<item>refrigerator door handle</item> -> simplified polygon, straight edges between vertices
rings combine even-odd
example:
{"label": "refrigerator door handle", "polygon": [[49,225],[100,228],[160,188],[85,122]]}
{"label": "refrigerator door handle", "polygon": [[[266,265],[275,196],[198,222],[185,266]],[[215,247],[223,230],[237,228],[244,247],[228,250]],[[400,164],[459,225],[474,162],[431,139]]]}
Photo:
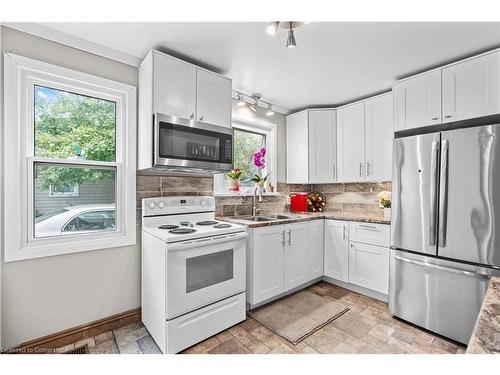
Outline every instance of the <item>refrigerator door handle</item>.
{"label": "refrigerator door handle", "polygon": [[403,258],[395,254],[394,259],[429,269],[433,269],[446,272],[451,273],[477,278],[489,279],[490,275],[454,268],[447,267],[414,260],[413,259]]}
{"label": "refrigerator door handle", "polygon": [[430,184],[430,198],[429,221],[429,246],[436,246],[436,226],[437,216],[436,212],[437,208],[437,192],[438,158],[438,142],[433,140],[431,148],[431,161]]}
{"label": "refrigerator door handle", "polygon": [[440,189],[439,198],[439,220],[438,247],[446,247],[446,237],[447,215],[448,184],[448,149],[449,145],[448,140],[442,140],[441,161]]}

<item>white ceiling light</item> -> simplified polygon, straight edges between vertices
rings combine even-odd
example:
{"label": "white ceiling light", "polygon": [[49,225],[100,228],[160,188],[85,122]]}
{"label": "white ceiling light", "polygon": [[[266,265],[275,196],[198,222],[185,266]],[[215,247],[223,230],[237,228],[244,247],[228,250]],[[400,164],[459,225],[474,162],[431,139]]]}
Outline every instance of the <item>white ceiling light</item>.
{"label": "white ceiling light", "polygon": [[294,21],[282,22],[274,21],[266,24],[266,32],[272,36],[276,35],[278,29],[283,29],[288,30],[286,45],[287,48],[291,48],[296,47],[296,41],[294,35],[294,29],[310,22],[298,22]]}
{"label": "white ceiling light", "polygon": [[246,101],[245,103],[244,98],[242,94],[238,93],[237,96],[237,101],[238,99],[237,106],[242,107],[246,105]]}
{"label": "white ceiling light", "polygon": [[266,30],[269,35],[274,36],[276,35],[279,25],[279,21],[275,21],[268,23],[266,26]]}
{"label": "white ceiling light", "polygon": [[249,106],[249,107],[252,111],[257,112],[257,108],[259,99],[261,98],[261,94],[257,93],[254,93],[250,96],[252,97],[254,101],[252,105]]}
{"label": "white ceiling light", "polygon": [[266,114],[268,116],[272,116],[274,115],[274,111],[272,110],[272,106],[269,102],[268,107]]}

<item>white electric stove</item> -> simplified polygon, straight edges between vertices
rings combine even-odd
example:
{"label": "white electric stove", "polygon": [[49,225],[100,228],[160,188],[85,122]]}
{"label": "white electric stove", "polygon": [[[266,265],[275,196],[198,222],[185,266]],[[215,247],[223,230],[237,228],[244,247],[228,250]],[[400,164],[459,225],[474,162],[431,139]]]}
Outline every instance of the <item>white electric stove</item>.
{"label": "white electric stove", "polygon": [[244,320],[245,312],[246,227],[214,220],[215,202],[214,197],[180,196],[142,199],[142,320],[153,338],[164,353],[176,353],[199,342]]}

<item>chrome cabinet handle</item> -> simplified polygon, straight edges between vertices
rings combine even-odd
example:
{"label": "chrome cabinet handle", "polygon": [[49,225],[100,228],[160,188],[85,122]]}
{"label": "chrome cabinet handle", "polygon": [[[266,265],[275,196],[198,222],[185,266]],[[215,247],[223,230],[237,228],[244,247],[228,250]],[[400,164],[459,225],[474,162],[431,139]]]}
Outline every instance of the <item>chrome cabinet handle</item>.
{"label": "chrome cabinet handle", "polygon": [[450,118],[453,116],[451,115],[445,115],[444,118]]}
{"label": "chrome cabinet handle", "polygon": [[359,227],[367,229],[377,230],[377,227],[375,226],[362,224],[358,224]]}
{"label": "chrome cabinet handle", "polygon": [[194,114],[193,112],[190,116],[190,120],[193,120],[194,118]]}
{"label": "chrome cabinet handle", "polygon": [[367,177],[370,176],[371,172],[370,168],[372,164],[371,162],[367,162],[367,171],[366,173]]}
{"label": "chrome cabinet handle", "polygon": [[438,120],[438,117],[434,117],[430,120],[434,120],[432,121]]}
{"label": "chrome cabinet handle", "polygon": [[362,177],[363,177],[363,163],[360,163],[359,170],[359,176]]}
{"label": "chrome cabinet handle", "polygon": [[333,178],[336,179],[336,167],[334,164],[332,167]]}
{"label": "chrome cabinet handle", "polygon": [[430,184],[430,196],[429,219],[429,246],[436,246],[436,224],[437,216],[436,218],[437,200],[437,186],[438,154],[438,142],[433,140],[431,148],[431,161]]}
{"label": "chrome cabinet handle", "polygon": [[292,232],[290,228],[288,231],[288,237],[289,235],[288,240],[288,245],[291,246],[291,232]]}
{"label": "chrome cabinet handle", "polygon": [[282,233],[282,245],[284,248],[285,244],[285,230],[283,230]]}
{"label": "chrome cabinet handle", "polygon": [[447,272],[452,273],[478,278],[484,278],[489,279],[491,275],[476,273],[478,272],[469,271],[455,268],[451,268],[434,264],[418,261],[411,259],[405,258],[395,255],[394,258],[395,260],[402,261],[407,263],[412,264],[426,268],[431,269],[439,270]]}
{"label": "chrome cabinet handle", "polygon": [[447,216],[447,208],[448,186],[448,149],[449,145],[448,140],[442,140],[441,161],[441,169],[440,184],[439,207],[439,213],[438,246],[442,247],[446,247],[446,238]]}
{"label": "chrome cabinet handle", "polygon": [[343,226],[343,240],[346,240],[346,227],[344,223]]}

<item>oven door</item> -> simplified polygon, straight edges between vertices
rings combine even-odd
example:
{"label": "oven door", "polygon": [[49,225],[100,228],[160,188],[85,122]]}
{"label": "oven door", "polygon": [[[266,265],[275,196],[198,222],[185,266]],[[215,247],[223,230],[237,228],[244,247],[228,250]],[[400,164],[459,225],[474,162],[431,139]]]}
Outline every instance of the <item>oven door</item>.
{"label": "oven door", "polygon": [[244,291],[245,287],[246,255],[246,231],[224,235],[199,239],[191,241],[184,241],[167,245],[167,276],[166,299],[167,303],[166,310],[168,320]]}
{"label": "oven door", "polygon": [[233,154],[233,133],[232,129],[161,114],[155,114],[154,151],[155,167],[181,171],[195,171],[200,170],[212,172],[223,172],[232,170]]}

